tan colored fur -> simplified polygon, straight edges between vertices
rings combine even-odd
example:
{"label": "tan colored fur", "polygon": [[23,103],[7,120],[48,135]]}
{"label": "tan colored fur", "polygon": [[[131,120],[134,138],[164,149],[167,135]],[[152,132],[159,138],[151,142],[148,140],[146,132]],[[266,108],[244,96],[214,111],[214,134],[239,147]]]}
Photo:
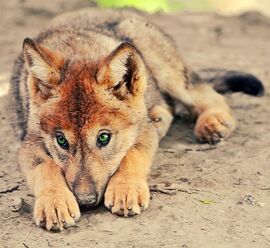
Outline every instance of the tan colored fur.
{"label": "tan colored fur", "polygon": [[[173,119],[173,108],[163,99],[163,94],[169,95],[176,102],[184,104],[197,119],[195,134],[198,139],[210,142],[216,142],[229,135],[235,127],[235,122],[230,109],[223,97],[205,84],[195,86],[190,83],[188,71],[171,39],[157,28],[131,11],[123,10],[115,11],[95,9],[66,14],[55,19],[46,31],[35,40],[25,40],[23,51],[24,61],[19,62],[18,76],[20,84],[21,103],[24,119],[20,123],[26,126],[23,130],[24,135],[19,157],[20,165],[36,198],[34,218],[37,225],[45,226],[49,230],[60,230],[73,224],[80,216],[78,204],[96,205],[104,198],[105,206],[114,213],[127,216],[138,214],[149,205],[150,194],[147,184],[147,177],[159,141],[167,132]],[[97,147],[97,137],[102,130],[110,131],[111,135],[110,143],[104,147]],[[70,144],[68,149],[63,149],[56,143],[56,135],[60,130]]]}

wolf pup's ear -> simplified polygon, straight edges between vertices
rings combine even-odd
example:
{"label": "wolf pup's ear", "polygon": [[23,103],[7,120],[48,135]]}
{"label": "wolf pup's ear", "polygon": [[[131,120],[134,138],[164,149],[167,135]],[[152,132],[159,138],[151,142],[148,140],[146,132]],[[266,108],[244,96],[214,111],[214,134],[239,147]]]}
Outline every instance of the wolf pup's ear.
{"label": "wolf pup's ear", "polygon": [[61,67],[63,66],[64,60],[62,56],[58,53],[54,53],[45,48],[40,45],[36,44],[36,42],[29,38],[26,38],[23,43],[23,53],[26,64],[28,71],[34,82],[34,86],[33,91],[39,92],[43,95],[48,96],[52,88],[59,83],[61,75],[60,74]]}
{"label": "wolf pup's ear", "polygon": [[146,87],[147,75],[144,62],[140,54],[136,48],[131,44],[126,42],[118,46],[105,60],[105,65],[103,64],[97,75],[97,80],[98,82],[106,85],[107,87],[118,99],[123,100],[128,98],[137,96],[144,95]]}

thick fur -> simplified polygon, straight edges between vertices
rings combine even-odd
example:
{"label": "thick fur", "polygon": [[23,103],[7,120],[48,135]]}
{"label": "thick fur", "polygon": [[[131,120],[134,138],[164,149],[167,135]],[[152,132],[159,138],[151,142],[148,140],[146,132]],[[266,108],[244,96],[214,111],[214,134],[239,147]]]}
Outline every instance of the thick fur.
{"label": "thick fur", "polygon": [[[156,27],[132,11],[126,10],[106,10],[88,9],[77,12],[65,14],[53,20],[47,29],[34,39],[25,39],[22,53],[16,62],[11,84],[11,98],[16,114],[13,121],[23,142],[19,154],[19,163],[36,198],[34,217],[36,224],[45,227],[49,230],[60,230],[72,225],[81,216],[78,205],[94,206],[103,200],[106,207],[118,215],[131,216],[148,207],[150,198],[147,183],[147,176],[159,141],[167,132],[173,119],[174,107],[176,103],[183,103],[197,120],[194,132],[198,140],[214,143],[229,136],[236,124],[230,108],[226,103],[223,97],[206,84],[191,84],[192,77],[182,60],[171,39]],[[101,147],[97,145],[97,136],[104,129],[112,135],[108,145]],[[69,144],[68,150],[61,148],[56,141],[56,135],[59,131],[63,133]],[[170,99],[171,105],[164,99]]]}

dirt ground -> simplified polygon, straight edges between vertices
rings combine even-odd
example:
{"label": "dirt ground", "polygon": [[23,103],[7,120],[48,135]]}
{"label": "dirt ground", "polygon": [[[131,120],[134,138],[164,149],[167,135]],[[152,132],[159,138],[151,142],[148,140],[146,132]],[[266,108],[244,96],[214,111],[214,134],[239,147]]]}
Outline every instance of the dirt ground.
{"label": "dirt ground", "polygon": [[[101,206],[93,210],[83,213],[77,226],[61,233],[50,233],[35,226],[31,214],[34,200],[22,177],[16,161],[16,151],[19,145],[7,120],[4,107],[7,97],[5,93],[14,58],[20,50],[24,37],[36,34],[51,17],[61,12],[91,5],[86,1],[68,1],[1,0],[0,31],[0,177],[0,247],[124,247],[176,247],[191,248],[204,247],[209,248],[226,247],[256,247],[261,248],[270,247],[270,148],[270,99],[268,83],[270,79],[270,20],[256,13],[250,13],[235,17],[224,17],[213,14],[183,13],[169,15],[157,14],[147,17],[162,27],[174,38],[186,62],[194,69],[216,67],[249,71],[257,75],[266,85],[266,96],[259,98],[248,96],[239,93],[228,96],[228,101],[233,108],[239,123],[238,127],[231,138],[217,146],[201,145],[196,143],[192,133],[193,124],[185,116],[177,118],[168,135],[162,142],[156,157],[149,180],[152,191],[152,198],[150,208],[139,216],[132,218],[122,218],[113,215]],[[17,212],[14,205],[20,198],[24,198],[23,208]]]}

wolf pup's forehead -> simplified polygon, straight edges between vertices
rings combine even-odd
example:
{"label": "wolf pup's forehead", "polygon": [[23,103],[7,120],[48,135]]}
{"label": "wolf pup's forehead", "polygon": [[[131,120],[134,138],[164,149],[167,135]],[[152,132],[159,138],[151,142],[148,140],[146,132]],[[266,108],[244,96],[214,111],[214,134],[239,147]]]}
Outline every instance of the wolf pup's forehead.
{"label": "wolf pup's forehead", "polygon": [[[42,119],[42,128],[49,133],[58,128],[59,129],[72,130],[75,132],[83,128],[89,129],[98,126],[114,126],[118,127],[120,122],[122,127],[131,125],[135,119],[130,112],[129,104],[118,100],[115,96],[111,94],[107,87],[97,82],[95,76],[95,70],[98,70],[94,65],[83,62],[77,62],[70,66],[57,90],[57,100],[51,99],[54,103],[52,108],[45,109]],[[49,101],[48,99],[48,106],[50,106]]]}

